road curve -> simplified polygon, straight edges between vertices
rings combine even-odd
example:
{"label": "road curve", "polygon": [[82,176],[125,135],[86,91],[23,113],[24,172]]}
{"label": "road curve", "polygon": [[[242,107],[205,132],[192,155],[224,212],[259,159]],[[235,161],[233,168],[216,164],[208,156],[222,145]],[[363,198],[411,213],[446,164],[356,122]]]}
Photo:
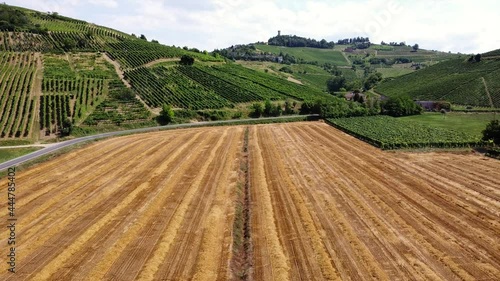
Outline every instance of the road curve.
{"label": "road curve", "polygon": [[235,124],[257,121],[261,121],[277,119],[293,119],[295,118],[300,119],[306,117],[315,118],[320,117],[314,113],[313,115],[303,116],[305,115],[272,117],[255,119],[230,120],[216,121],[209,121],[193,123],[159,126],[111,132],[88,136],[73,139],[57,143],[53,145],[20,157],[6,161],[0,164],[0,171],[3,171],[10,167],[17,166],[28,161],[30,161],[42,156],[73,145],[87,141],[100,139],[114,136],[140,133],[165,130],[194,127],[210,126],[226,124],[226,123]]}

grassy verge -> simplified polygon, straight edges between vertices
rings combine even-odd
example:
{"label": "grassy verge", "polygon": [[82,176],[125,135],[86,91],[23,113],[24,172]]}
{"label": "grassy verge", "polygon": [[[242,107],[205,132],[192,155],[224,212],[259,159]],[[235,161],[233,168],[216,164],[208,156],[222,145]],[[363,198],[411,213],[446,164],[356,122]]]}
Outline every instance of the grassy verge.
{"label": "grassy verge", "polygon": [[156,126],[157,124],[154,120],[149,122],[140,123],[134,124],[122,124],[121,126],[111,125],[88,126],[84,125],[74,128],[71,135],[75,137],[80,137],[97,134],[111,132],[115,131],[135,129],[147,127]]}
{"label": "grassy verge", "polygon": [[0,149],[0,163],[5,162],[12,159],[25,155],[38,150],[42,148],[36,147],[25,147],[23,148],[4,149]]}
{"label": "grassy verge", "polygon": [[[398,118],[400,119],[414,122],[444,129],[449,129],[470,134],[480,138],[482,137],[482,132],[488,123],[496,117],[494,113],[449,113],[445,115],[438,113],[424,113],[426,114]],[[496,118],[500,118],[500,115],[497,115]]]}
{"label": "grassy verge", "polygon": [[23,145],[27,145],[32,144],[32,142],[28,140],[1,140],[0,142],[0,146],[12,146]]}

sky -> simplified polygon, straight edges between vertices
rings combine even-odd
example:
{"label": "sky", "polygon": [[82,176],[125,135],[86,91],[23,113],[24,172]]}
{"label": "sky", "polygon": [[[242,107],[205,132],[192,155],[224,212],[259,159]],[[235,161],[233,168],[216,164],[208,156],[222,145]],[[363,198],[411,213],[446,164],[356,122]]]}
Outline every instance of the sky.
{"label": "sky", "polygon": [[109,27],[131,34],[144,34],[148,40],[155,39],[164,45],[187,46],[209,51],[234,45],[265,41],[277,34],[279,29],[283,35],[295,35],[319,40],[324,39],[335,42],[339,39],[362,36],[370,38],[372,43],[389,42],[405,42],[410,45],[417,43],[422,49],[467,53],[481,53],[500,48],[500,0],[412,0],[270,0],[4,0],[7,4],[24,7],[46,12],[57,12],[62,15]]}

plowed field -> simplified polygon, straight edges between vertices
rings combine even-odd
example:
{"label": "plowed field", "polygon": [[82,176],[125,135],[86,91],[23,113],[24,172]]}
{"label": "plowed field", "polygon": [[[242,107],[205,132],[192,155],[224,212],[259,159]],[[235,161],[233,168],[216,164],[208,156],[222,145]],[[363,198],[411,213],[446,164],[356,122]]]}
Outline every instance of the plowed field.
{"label": "plowed field", "polygon": [[[7,272],[8,230],[3,226],[0,232],[1,280],[220,280],[237,279],[240,270],[247,271],[250,280],[496,280],[500,274],[500,161],[479,156],[441,153],[409,153],[380,151],[323,123],[292,123],[288,124],[248,126],[248,148],[245,144],[245,127],[219,127],[168,131],[109,139],[66,154],[17,174],[16,274]],[[240,217],[242,185],[249,189],[247,207],[249,211],[246,263],[234,246],[244,242],[233,228]],[[7,225],[7,194],[0,203],[0,221]],[[0,185],[6,194],[7,180],[3,178]],[[234,268],[233,259],[239,259],[239,269]]]}

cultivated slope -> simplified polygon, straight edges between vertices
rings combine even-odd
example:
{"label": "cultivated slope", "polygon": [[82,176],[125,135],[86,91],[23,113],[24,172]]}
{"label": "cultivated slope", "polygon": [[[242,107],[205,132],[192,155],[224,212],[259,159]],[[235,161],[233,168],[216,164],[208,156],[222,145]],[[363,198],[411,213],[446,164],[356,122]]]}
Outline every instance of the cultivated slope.
{"label": "cultivated slope", "polygon": [[488,107],[500,107],[500,57],[495,55],[499,50],[487,53],[480,62],[471,62],[464,58],[449,60],[413,73],[386,81],[376,88],[377,92],[387,96],[394,96],[406,94],[417,100],[445,100],[455,104]]}
{"label": "cultivated slope", "polygon": [[[0,6],[0,38],[0,89],[2,93],[0,100],[0,142],[28,142],[64,135],[71,131],[79,135],[108,130],[116,130],[122,127],[153,126],[158,123],[153,118],[164,104],[190,111],[182,115],[185,120],[200,119],[227,119],[241,115],[248,103],[269,99],[275,101],[290,99],[298,101],[330,98],[323,91],[300,85],[262,73],[232,65],[228,67],[220,56],[163,45],[77,19],[68,18],[55,13],[46,13],[5,5]],[[192,56],[196,61],[194,66],[177,66],[182,55]]]}

